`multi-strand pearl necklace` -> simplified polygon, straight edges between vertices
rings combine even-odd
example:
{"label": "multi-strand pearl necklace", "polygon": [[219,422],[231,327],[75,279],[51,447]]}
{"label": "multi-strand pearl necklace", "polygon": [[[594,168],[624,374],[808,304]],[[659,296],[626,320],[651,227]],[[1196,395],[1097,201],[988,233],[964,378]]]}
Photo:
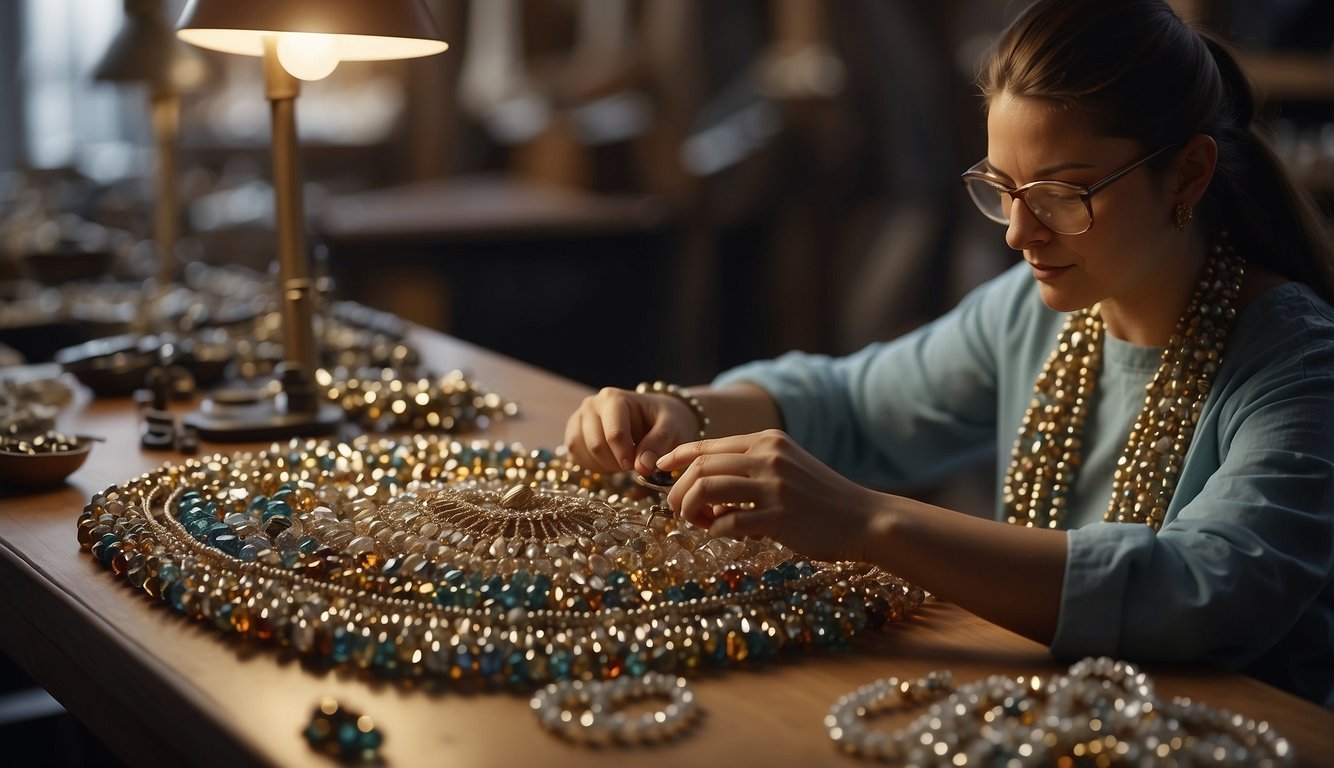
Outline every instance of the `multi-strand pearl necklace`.
{"label": "multi-strand pearl necklace", "polygon": [[[1223,236],[1214,248],[1188,305],[1163,352],[1161,365],[1146,389],[1143,409],[1137,417],[1115,471],[1113,490],[1105,517],[1109,521],[1146,523],[1157,530],[1164,520],[1191,438],[1219,366],[1232,323],[1244,265]],[[1037,379],[1033,399],[1025,415],[1014,446],[1002,494],[1010,523],[1036,527],[1061,528],[1074,478],[1082,462],[1084,427],[1101,364],[1104,329],[1099,304],[1068,315],[1056,346]]]}
{"label": "multi-strand pearl necklace", "polygon": [[[1165,700],[1156,696],[1152,679],[1132,664],[1104,657],[1087,658],[1072,665],[1066,674],[1047,678],[994,676],[954,688],[948,671],[938,671],[913,682],[887,677],[840,698],[824,720],[834,744],[850,754],[916,766],[1000,765],[1012,766],[1079,765],[1212,765],[1289,766],[1296,761],[1291,744],[1267,723],[1183,698]],[[896,733],[867,726],[868,716],[893,710],[928,706],[924,714]]]}

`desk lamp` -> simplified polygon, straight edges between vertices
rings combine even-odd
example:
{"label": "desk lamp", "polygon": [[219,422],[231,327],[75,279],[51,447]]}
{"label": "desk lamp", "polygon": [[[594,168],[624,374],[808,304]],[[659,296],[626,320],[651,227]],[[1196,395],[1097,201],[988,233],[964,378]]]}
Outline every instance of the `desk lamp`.
{"label": "desk lamp", "polygon": [[125,22],[94,69],[93,76],[98,81],[147,84],[155,151],[154,157],[155,171],[153,233],[158,252],[158,292],[165,292],[175,279],[175,256],[179,211],[176,172],[176,147],[179,124],[181,95],[196,89],[206,79],[206,69],[202,57],[195,51],[177,40],[170,25],[162,14],[162,0],[124,0]]}
{"label": "desk lamp", "polygon": [[334,433],[341,420],[341,412],[318,394],[314,378],[317,362],[312,317],[313,283],[305,238],[305,226],[298,169],[295,106],[300,79],[317,80],[329,75],[341,60],[389,60],[433,55],[446,49],[422,0],[190,0],[177,24],[177,34],[183,41],[208,49],[263,58],[266,94],[271,106],[273,168],[284,347],[281,393],[276,398],[245,405],[227,405],[214,399],[183,420],[206,440],[258,440]]}

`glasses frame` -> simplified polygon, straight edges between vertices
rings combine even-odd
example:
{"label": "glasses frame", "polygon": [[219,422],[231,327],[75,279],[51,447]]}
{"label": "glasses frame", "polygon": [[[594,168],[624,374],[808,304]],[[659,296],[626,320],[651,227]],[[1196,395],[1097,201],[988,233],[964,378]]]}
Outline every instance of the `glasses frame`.
{"label": "glasses frame", "polygon": [[[1012,201],[1018,198],[1037,218],[1039,223],[1057,234],[1070,235],[1082,234],[1092,228],[1094,219],[1091,197],[1151,160],[1168,151],[1178,148],[1181,144],[1172,144],[1160,148],[1114,171],[1090,185],[1080,185],[1054,180],[1036,180],[1016,188],[1009,185],[986,169],[987,157],[981,160],[961,175],[960,180],[967,187],[970,180],[976,179],[988,183],[998,191],[1009,195]],[[1063,232],[1052,227],[1041,219],[1041,214],[1028,202],[1027,194],[1032,188],[1056,186],[1077,195],[1084,204],[1088,217],[1088,224],[1078,231]],[[997,217],[988,212],[972,193],[970,187],[970,197],[978,208],[988,219],[1004,225],[1010,225],[1010,216]]]}

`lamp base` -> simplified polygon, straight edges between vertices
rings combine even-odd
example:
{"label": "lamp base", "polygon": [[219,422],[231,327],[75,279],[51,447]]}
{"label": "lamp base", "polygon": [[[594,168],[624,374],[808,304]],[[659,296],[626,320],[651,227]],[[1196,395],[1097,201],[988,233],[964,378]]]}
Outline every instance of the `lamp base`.
{"label": "lamp base", "polygon": [[245,403],[230,403],[223,400],[206,400],[200,410],[183,417],[183,425],[195,429],[201,439],[216,442],[255,442],[302,436],[322,436],[334,434],[345,420],[342,410],[333,404],[318,403],[313,412],[288,410],[286,397],[280,395],[276,398],[265,398]]}

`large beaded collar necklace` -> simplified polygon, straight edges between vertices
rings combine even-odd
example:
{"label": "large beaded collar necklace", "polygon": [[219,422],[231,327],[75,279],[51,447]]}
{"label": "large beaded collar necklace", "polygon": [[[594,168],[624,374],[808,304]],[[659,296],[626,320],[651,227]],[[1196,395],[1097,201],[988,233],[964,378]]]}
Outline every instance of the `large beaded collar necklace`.
{"label": "large beaded collar necklace", "polygon": [[773,541],[718,538],[673,517],[635,485],[580,469],[560,454],[497,444],[462,445],[433,435],[394,440],[362,438],[351,443],[296,441],[260,452],[213,456],[169,465],[96,495],[79,518],[78,538],[85,550],[133,586],[184,614],[230,633],[284,646],[322,665],[346,664],[391,676],[465,686],[530,688],[560,681],[599,680],[754,663],[792,649],[843,646],[860,633],[910,616],[924,598],[923,592],[868,564],[807,562]]}
{"label": "large beaded collar necklace", "polygon": [[[1244,265],[1223,235],[1213,249],[1189,302],[1162,354],[1161,364],[1145,390],[1144,405],[1133,426],[1115,471],[1112,495],[1104,518],[1109,521],[1144,523],[1158,531],[1167,512],[1185,456],[1223,354],[1236,309]],[[1035,383],[1034,396],[1021,424],[1003,489],[1003,501],[1011,523],[1035,527],[1061,528],[1074,478],[1082,462],[1084,428],[1101,364],[1104,328],[1098,305],[1068,314],[1056,345]]]}

